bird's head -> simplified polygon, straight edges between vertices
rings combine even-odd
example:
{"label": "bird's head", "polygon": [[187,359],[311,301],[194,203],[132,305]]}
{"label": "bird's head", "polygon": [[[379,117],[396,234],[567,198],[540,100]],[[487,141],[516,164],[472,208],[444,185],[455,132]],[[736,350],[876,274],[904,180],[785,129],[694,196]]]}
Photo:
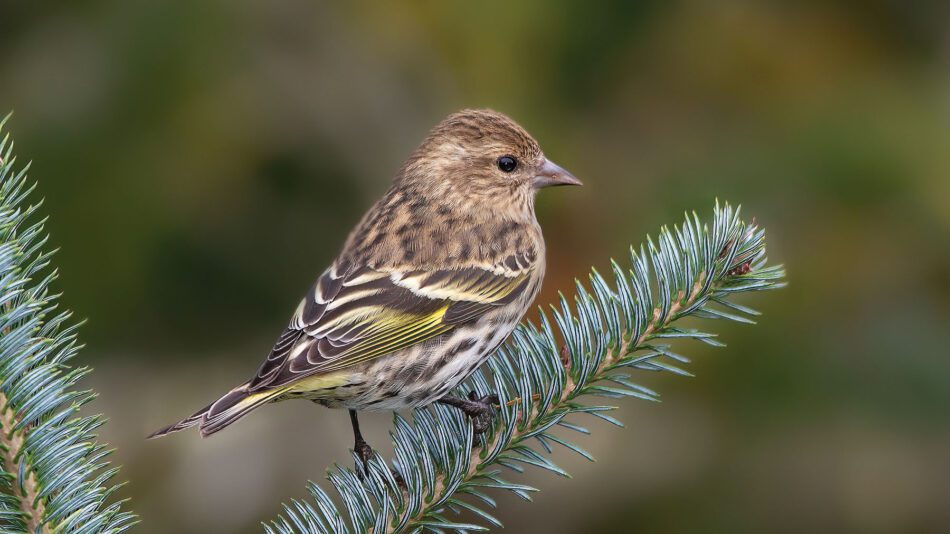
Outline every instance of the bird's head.
{"label": "bird's head", "polygon": [[409,158],[397,178],[397,184],[411,187],[436,202],[450,204],[452,209],[476,209],[486,211],[506,211],[533,216],[534,194],[540,188],[561,185],[582,185],[577,178],[546,158],[539,145],[522,127],[503,114],[486,109],[460,111],[449,116],[433,128],[426,139]]}

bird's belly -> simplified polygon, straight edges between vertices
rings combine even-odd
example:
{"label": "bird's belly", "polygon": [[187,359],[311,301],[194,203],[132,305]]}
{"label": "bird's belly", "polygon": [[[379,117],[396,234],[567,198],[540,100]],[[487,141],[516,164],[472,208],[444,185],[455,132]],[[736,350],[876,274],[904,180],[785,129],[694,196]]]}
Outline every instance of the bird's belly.
{"label": "bird's belly", "polygon": [[395,410],[422,406],[437,400],[453,389],[479,367],[508,336],[514,328],[515,321],[498,324],[496,318],[487,318],[470,326],[460,328],[425,343],[396,352],[368,363],[350,377],[348,384],[335,388],[331,394],[315,400],[327,406],[363,410]]}

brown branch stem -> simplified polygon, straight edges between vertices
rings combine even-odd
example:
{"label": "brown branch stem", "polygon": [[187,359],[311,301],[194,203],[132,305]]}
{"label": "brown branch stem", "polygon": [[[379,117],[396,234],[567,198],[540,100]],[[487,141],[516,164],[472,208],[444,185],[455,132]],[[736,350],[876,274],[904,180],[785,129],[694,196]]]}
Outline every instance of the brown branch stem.
{"label": "brown branch stem", "polygon": [[0,454],[0,460],[3,470],[12,475],[11,489],[14,495],[18,500],[28,532],[41,532],[45,534],[53,532],[49,525],[43,523],[45,512],[45,505],[42,499],[38,498],[40,488],[34,472],[28,463],[22,471],[24,477],[20,478],[19,462],[25,461],[22,456],[27,432],[23,429],[15,429],[19,422],[14,409],[10,405],[8,399],[4,393],[0,392]]}

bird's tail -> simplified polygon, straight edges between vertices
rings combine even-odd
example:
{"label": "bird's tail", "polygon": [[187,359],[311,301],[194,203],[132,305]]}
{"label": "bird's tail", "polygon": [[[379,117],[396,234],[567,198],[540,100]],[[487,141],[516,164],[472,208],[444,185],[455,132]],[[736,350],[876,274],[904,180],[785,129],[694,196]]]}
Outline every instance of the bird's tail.
{"label": "bird's tail", "polygon": [[195,426],[199,427],[202,437],[206,437],[225,428],[256,408],[282,394],[285,390],[280,388],[272,390],[257,392],[249,392],[247,383],[235,388],[213,403],[203,408],[192,415],[174,424],[157,431],[147,437],[150,439],[157,438]]}

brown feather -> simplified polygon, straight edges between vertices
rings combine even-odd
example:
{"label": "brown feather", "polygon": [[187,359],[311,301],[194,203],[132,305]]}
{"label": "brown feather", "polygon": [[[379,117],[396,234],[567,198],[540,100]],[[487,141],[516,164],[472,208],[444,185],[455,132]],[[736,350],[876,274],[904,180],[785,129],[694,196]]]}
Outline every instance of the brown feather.
{"label": "brown feather", "polygon": [[[157,436],[200,424],[204,435],[220,430],[264,402],[296,397],[309,398],[327,405],[357,409],[400,408],[428,403],[447,393],[472,372],[508,336],[537,293],[544,273],[544,240],[534,213],[535,180],[547,163],[537,141],[507,116],[490,110],[462,110],[439,123],[404,163],[386,194],[365,215],[348,238],[335,263],[313,285],[253,379],[187,419],[158,432]],[[506,172],[499,168],[499,157],[516,158],[518,166]],[[381,313],[377,318],[357,319],[362,313]],[[324,375],[338,377],[320,383]]]}

